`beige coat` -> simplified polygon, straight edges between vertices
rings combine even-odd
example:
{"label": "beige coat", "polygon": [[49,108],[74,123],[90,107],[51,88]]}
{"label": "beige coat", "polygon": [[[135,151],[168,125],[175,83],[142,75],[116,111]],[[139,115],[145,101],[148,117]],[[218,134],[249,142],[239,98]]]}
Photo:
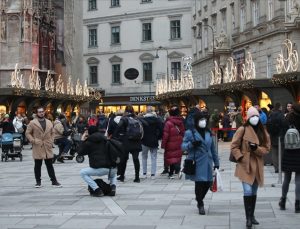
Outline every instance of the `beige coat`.
{"label": "beige coat", "polygon": [[62,124],[59,120],[55,120],[53,127],[53,137],[54,139],[58,139],[64,137],[63,134],[64,130],[64,126]]}
{"label": "beige coat", "polygon": [[[250,184],[254,184],[255,178],[257,181],[259,186],[263,186],[264,182],[264,164],[263,155],[269,153],[270,149],[270,138],[267,132],[265,131],[267,138],[267,142],[260,144],[257,136],[253,128],[250,126],[243,127],[243,126],[238,129],[233,137],[231,145],[231,151],[234,157],[238,160],[242,157],[242,159],[237,163],[235,172],[235,176],[239,178],[243,182]],[[258,148],[254,151],[251,152],[249,142],[257,144]]]}
{"label": "beige coat", "polygon": [[53,126],[51,122],[47,118],[46,121],[46,127],[45,132],[37,119],[35,119],[31,121],[27,127],[26,133],[25,133],[27,138],[32,144],[32,155],[34,159],[46,159],[53,158],[53,153],[52,149],[53,143]]}

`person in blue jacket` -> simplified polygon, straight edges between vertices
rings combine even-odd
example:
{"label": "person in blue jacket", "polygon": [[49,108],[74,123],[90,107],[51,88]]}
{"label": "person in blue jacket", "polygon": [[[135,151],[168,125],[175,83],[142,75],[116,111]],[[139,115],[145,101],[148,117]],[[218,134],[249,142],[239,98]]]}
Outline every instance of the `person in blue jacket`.
{"label": "person in blue jacket", "polygon": [[203,200],[209,189],[213,181],[213,169],[219,169],[219,161],[218,157],[210,130],[208,128],[208,118],[207,113],[199,112],[194,117],[194,128],[186,131],[183,139],[182,148],[183,151],[188,151],[188,158],[193,159],[195,156],[196,166],[196,170],[195,175],[186,175],[186,179],[189,179],[195,182],[195,192],[198,210],[200,215],[205,215],[204,204]]}

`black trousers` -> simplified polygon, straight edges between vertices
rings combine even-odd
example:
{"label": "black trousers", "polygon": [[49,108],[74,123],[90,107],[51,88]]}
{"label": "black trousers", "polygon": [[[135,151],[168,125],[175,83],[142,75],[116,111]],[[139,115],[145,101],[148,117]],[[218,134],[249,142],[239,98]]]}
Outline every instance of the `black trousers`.
{"label": "black trousers", "polygon": [[[135,175],[137,177],[139,177],[140,167],[139,155],[139,151],[134,151],[129,153],[133,154],[132,155],[133,163],[134,163]],[[124,177],[127,165],[127,161],[129,157],[127,155],[127,158],[123,161],[125,162],[121,163],[117,166],[118,170],[117,174],[123,177]]]}
{"label": "black trousers", "polygon": [[177,164],[172,164],[170,165],[169,176],[172,176],[174,173],[175,170],[175,174],[178,174],[180,171],[181,164],[179,163],[175,163]]}
{"label": "black trousers", "polygon": [[203,206],[204,204],[203,205],[203,200],[205,197],[211,185],[211,182],[201,181],[196,181],[195,184],[195,190],[196,200],[199,206]]}
{"label": "black trousers", "polygon": [[[54,169],[52,161],[52,159],[44,159],[46,166],[49,177],[50,177],[51,181],[56,181],[56,178]],[[40,182],[41,180],[41,170],[43,159],[35,159],[35,164],[34,168],[35,178],[37,182]]]}

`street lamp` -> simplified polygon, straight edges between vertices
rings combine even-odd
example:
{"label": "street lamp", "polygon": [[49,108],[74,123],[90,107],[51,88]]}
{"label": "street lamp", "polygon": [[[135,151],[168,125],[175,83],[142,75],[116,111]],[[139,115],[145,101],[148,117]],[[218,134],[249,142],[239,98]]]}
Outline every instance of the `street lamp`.
{"label": "street lamp", "polygon": [[156,54],[155,58],[159,58],[158,53],[159,50],[165,50],[167,54],[166,58],[167,60],[167,78],[166,76],[167,79],[167,83],[169,79],[169,72],[168,61],[168,57],[169,53],[168,55],[168,49],[161,46],[159,46],[156,50]]}

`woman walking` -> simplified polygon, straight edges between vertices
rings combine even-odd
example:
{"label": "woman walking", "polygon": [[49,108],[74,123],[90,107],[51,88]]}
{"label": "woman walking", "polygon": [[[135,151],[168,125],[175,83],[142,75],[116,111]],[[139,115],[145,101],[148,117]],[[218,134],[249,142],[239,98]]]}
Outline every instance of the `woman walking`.
{"label": "woman walking", "polygon": [[[282,165],[282,169],[284,172],[284,179],[282,187],[282,196],[280,200],[279,205],[281,210],[285,210],[286,208],[286,200],[292,175],[292,172],[295,172],[295,197],[296,195],[295,202],[295,213],[300,213],[300,150],[299,148],[297,149],[285,149],[283,156]],[[294,104],[290,113],[286,116],[286,120],[289,128],[291,126],[295,127],[300,133],[300,104]]]}
{"label": "woman walking", "polygon": [[237,130],[233,137],[231,147],[231,151],[234,157],[237,161],[235,176],[239,178],[242,183],[243,188],[244,192],[244,203],[246,218],[246,224],[247,228],[252,228],[252,224],[256,225],[260,223],[258,223],[254,216],[255,207],[256,203],[257,193],[258,186],[263,186],[264,180],[264,166],[263,155],[268,153],[270,150],[270,138],[268,134],[262,124],[259,118],[259,114],[258,110],[254,107],[250,107],[247,112],[247,120],[245,124]]}
{"label": "woman walking", "polygon": [[218,155],[215,149],[214,143],[212,138],[211,133],[207,126],[207,115],[201,112],[194,115],[194,128],[186,131],[183,141],[182,146],[182,150],[188,151],[188,158],[193,159],[195,158],[196,164],[196,170],[195,175],[186,176],[186,178],[191,180],[195,182],[195,192],[198,210],[200,215],[205,215],[204,204],[203,200],[209,189],[212,183],[213,179],[213,169],[219,169],[219,162]]}
{"label": "woman walking", "polygon": [[182,153],[181,146],[184,134],[184,128],[183,119],[180,115],[180,112],[178,107],[174,105],[169,111],[170,117],[168,117],[165,123],[164,129],[163,132],[163,136],[161,146],[161,148],[165,149],[164,155],[165,165],[166,166],[170,166],[169,175],[169,179],[174,179],[174,172],[179,175],[179,178],[181,178],[180,168],[182,156]]}

